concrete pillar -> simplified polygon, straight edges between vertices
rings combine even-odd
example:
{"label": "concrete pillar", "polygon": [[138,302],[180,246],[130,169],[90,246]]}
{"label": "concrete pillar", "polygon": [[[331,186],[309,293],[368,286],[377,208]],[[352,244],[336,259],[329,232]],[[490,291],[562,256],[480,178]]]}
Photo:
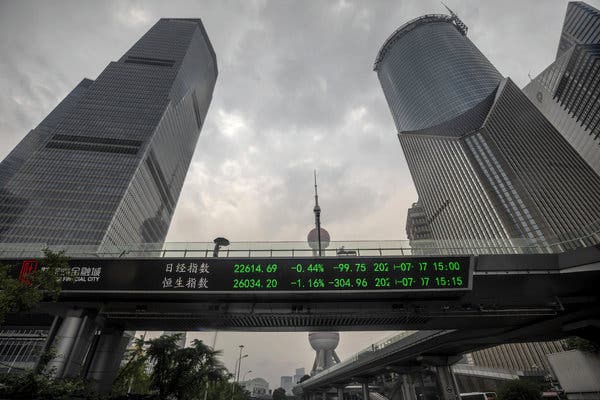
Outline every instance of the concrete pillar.
{"label": "concrete pillar", "polygon": [[48,332],[48,335],[45,341],[41,354],[41,355],[45,357],[39,357],[35,363],[33,370],[36,375],[43,371],[47,366],[42,364],[42,359],[45,358],[46,353],[50,352],[62,320],[59,316],[55,316],[53,320],[52,324]]}
{"label": "concrete pillar", "polygon": [[441,397],[442,400],[459,400],[459,390],[452,371],[450,365],[442,365],[436,367],[438,386]]}
{"label": "concrete pillar", "polygon": [[123,335],[123,330],[114,328],[104,328],[100,335],[94,352],[91,356],[91,361],[85,378],[92,380],[95,389],[101,393],[106,393],[110,392],[113,382],[116,377],[122,358],[131,337],[128,335]]}
{"label": "concrete pillar", "polygon": [[337,388],[337,392],[338,400],[344,400],[344,386],[338,386]]}
{"label": "concrete pillar", "polygon": [[402,374],[401,377],[401,391],[403,400],[417,400],[416,397],[416,393],[414,384],[411,378],[408,374]]}
{"label": "concrete pillar", "polygon": [[362,400],[369,400],[369,383],[365,381],[361,383],[362,395]]}
{"label": "concrete pillar", "polygon": [[58,378],[79,376],[95,332],[97,327],[94,319],[94,315],[82,310],[70,310],[61,323],[56,334],[53,346],[56,353],[55,357],[48,363],[48,369],[54,377]]}

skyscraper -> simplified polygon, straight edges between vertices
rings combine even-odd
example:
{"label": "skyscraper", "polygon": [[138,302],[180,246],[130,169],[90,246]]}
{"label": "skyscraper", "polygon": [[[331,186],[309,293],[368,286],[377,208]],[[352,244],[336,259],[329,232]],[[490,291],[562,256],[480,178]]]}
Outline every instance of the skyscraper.
{"label": "skyscraper", "polygon": [[0,243],[40,243],[64,245],[90,245],[95,247],[114,244],[159,243],[164,241],[192,155],[210,103],[217,75],[216,56],[200,19],[167,19],[160,20],[116,62],[111,62],[94,81],[85,79],[34,129],[22,140],[0,165]]}
{"label": "skyscraper", "polygon": [[[572,146],[573,142],[553,125],[509,78],[503,78],[466,36],[467,28],[454,13],[450,15],[427,15],[409,22],[394,32],[379,51],[374,68],[377,73],[398,130],[398,136],[420,199],[410,207],[407,219],[407,235],[410,241],[451,239],[464,240],[461,251],[468,251],[472,240],[492,239],[497,244],[511,245],[515,237],[542,244],[571,241],[557,247],[564,249],[593,244],[596,240],[586,237],[600,220],[600,177]],[[473,358],[480,365],[496,367],[528,369],[534,366],[549,369],[544,352],[564,348],[561,342],[504,345],[473,353]],[[509,356],[520,351],[523,355],[517,362]],[[571,25],[562,32],[569,38],[573,31]],[[559,54],[571,51],[563,44]],[[568,7],[583,7],[579,4]]]}
{"label": "skyscraper", "polygon": [[[51,245],[87,245],[94,249],[114,244],[159,243],[164,241],[211,99],[218,72],[215,53],[200,19],[182,19],[162,18],[116,62],[111,62],[95,80],[83,79],[51,113],[16,146],[0,165],[0,243],[43,243]],[[118,347],[126,344],[119,329],[99,331],[92,318],[70,315],[60,323],[55,318],[59,338],[61,330],[67,331],[72,327],[86,338],[74,349],[67,346],[57,347],[59,361],[55,365],[56,376],[87,376],[97,380],[101,386],[109,388],[119,360],[101,353],[119,354]],[[0,371],[32,367],[38,358],[35,351],[42,348],[48,332],[42,325],[34,329],[22,327],[1,331]],[[87,350],[94,335],[99,355]],[[82,357],[88,359],[85,369]],[[71,352],[60,354],[61,349]]]}
{"label": "skyscraper", "polygon": [[[467,28],[452,12],[452,15],[425,15],[403,25],[388,38],[379,51],[374,66],[395,122],[399,139],[419,196],[419,207],[426,219],[432,240],[492,240],[497,244],[510,246],[516,238],[539,243],[561,242],[582,236],[588,227],[600,220],[600,178],[509,78],[504,78],[466,36]],[[583,242],[564,244],[568,247],[591,243]]]}
{"label": "skyscraper", "polygon": [[523,90],[532,102],[596,172],[600,175],[600,103],[598,99],[600,92],[600,73],[597,66],[600,61],[600,11],[582,2],[570,2],[568,5],[555,61],[530,82]]}

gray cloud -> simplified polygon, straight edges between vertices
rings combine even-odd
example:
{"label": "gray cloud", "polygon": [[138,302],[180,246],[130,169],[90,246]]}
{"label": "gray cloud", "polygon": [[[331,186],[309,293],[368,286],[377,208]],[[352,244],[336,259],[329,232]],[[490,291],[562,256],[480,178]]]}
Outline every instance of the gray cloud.
{"label": "gray cloud", "polygon": [[[233,241],[304,240],[313,223],[312,170],[318,169],[323,223],[334,239],[403,239],[406,210],[417,197],[372,63],[381,43],[401,24],[423,13],[445,12],[438,0],[418,1],[215,1],[70,1],[0,1],[0,156],[4,156],[84,77],[95,78],[109,61],[117,59],[160,17],[201,17],[216,50],[220,72],[213,100],[168,236],[168,241],[209,241],[222,234]],[[469,37],[504,75],[510,76],[521,86],[553,60],[567,1],[551,0],[486,2],[471,0],[451,0],[447,1],[469,27]],[[236,345],[245,342],[256,354],[248,358],[247,368],[267,378],[275,388],[280,374],[293,374],[292,368],[303,366],[309,368],[313,358],[304,333],[274,334],[221,333],[217,345],[225,350],[225,362],[233,369]],[[344,333],[339,353],[344,357],[389,333]],[[195,334],[212,342],[212,334]],[[599,0],[589,2],[599,8]]]}

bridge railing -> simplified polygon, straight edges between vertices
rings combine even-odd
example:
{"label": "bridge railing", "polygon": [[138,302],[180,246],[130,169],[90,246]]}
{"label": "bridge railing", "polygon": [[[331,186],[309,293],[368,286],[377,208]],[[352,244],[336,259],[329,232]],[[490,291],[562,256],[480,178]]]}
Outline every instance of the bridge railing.
{"label": "bridge railing", "polygon": [[[522,254],[559,253],[573,249],[600,244],[600,220],[573,233],[566,233],[556,237],[529,239],[523,238],[501,239],[394,240],[334,241],[322,246],[321,255],[327,257],[362,256],[409,256],[483,254]],[[43,249],[47,248],[54,251],[64,251],[68,256],[82,258],[158,258],[162,257],[179,258],[193,258],[212,257],[216,246],[211,242],[166,242],[168,243],[120,245],[48,245],[44,243],[0,243],[0,258],[9,258],[40,257]],[[228,246],[219,249],[218,256],[243,258],[256,257],[311,257],[317,255],[316,244],[300,241],[275,241],[273,242],[233,242]]]}

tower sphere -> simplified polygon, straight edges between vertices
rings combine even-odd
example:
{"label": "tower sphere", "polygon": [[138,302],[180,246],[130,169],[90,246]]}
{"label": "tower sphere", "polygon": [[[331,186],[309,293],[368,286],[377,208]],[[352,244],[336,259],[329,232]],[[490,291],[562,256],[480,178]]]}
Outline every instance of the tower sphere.
{"label": "tower sphere", "polygon": [[339,342],[339,332],[313,332],[309,334],[309,340],[311,347],[315,350],[332,350],[336,348]]}
{"label": "tower sphere", "polygon": [[[315,250],[318,249],[318,239],[317,230],[318,229],[314,228],[308,233],[307,240],[311,249]],[[320,228],[321,242],[321,247],[324,248],[328,247],[330,240],[330,236],[328,232],[324,228]]]}

